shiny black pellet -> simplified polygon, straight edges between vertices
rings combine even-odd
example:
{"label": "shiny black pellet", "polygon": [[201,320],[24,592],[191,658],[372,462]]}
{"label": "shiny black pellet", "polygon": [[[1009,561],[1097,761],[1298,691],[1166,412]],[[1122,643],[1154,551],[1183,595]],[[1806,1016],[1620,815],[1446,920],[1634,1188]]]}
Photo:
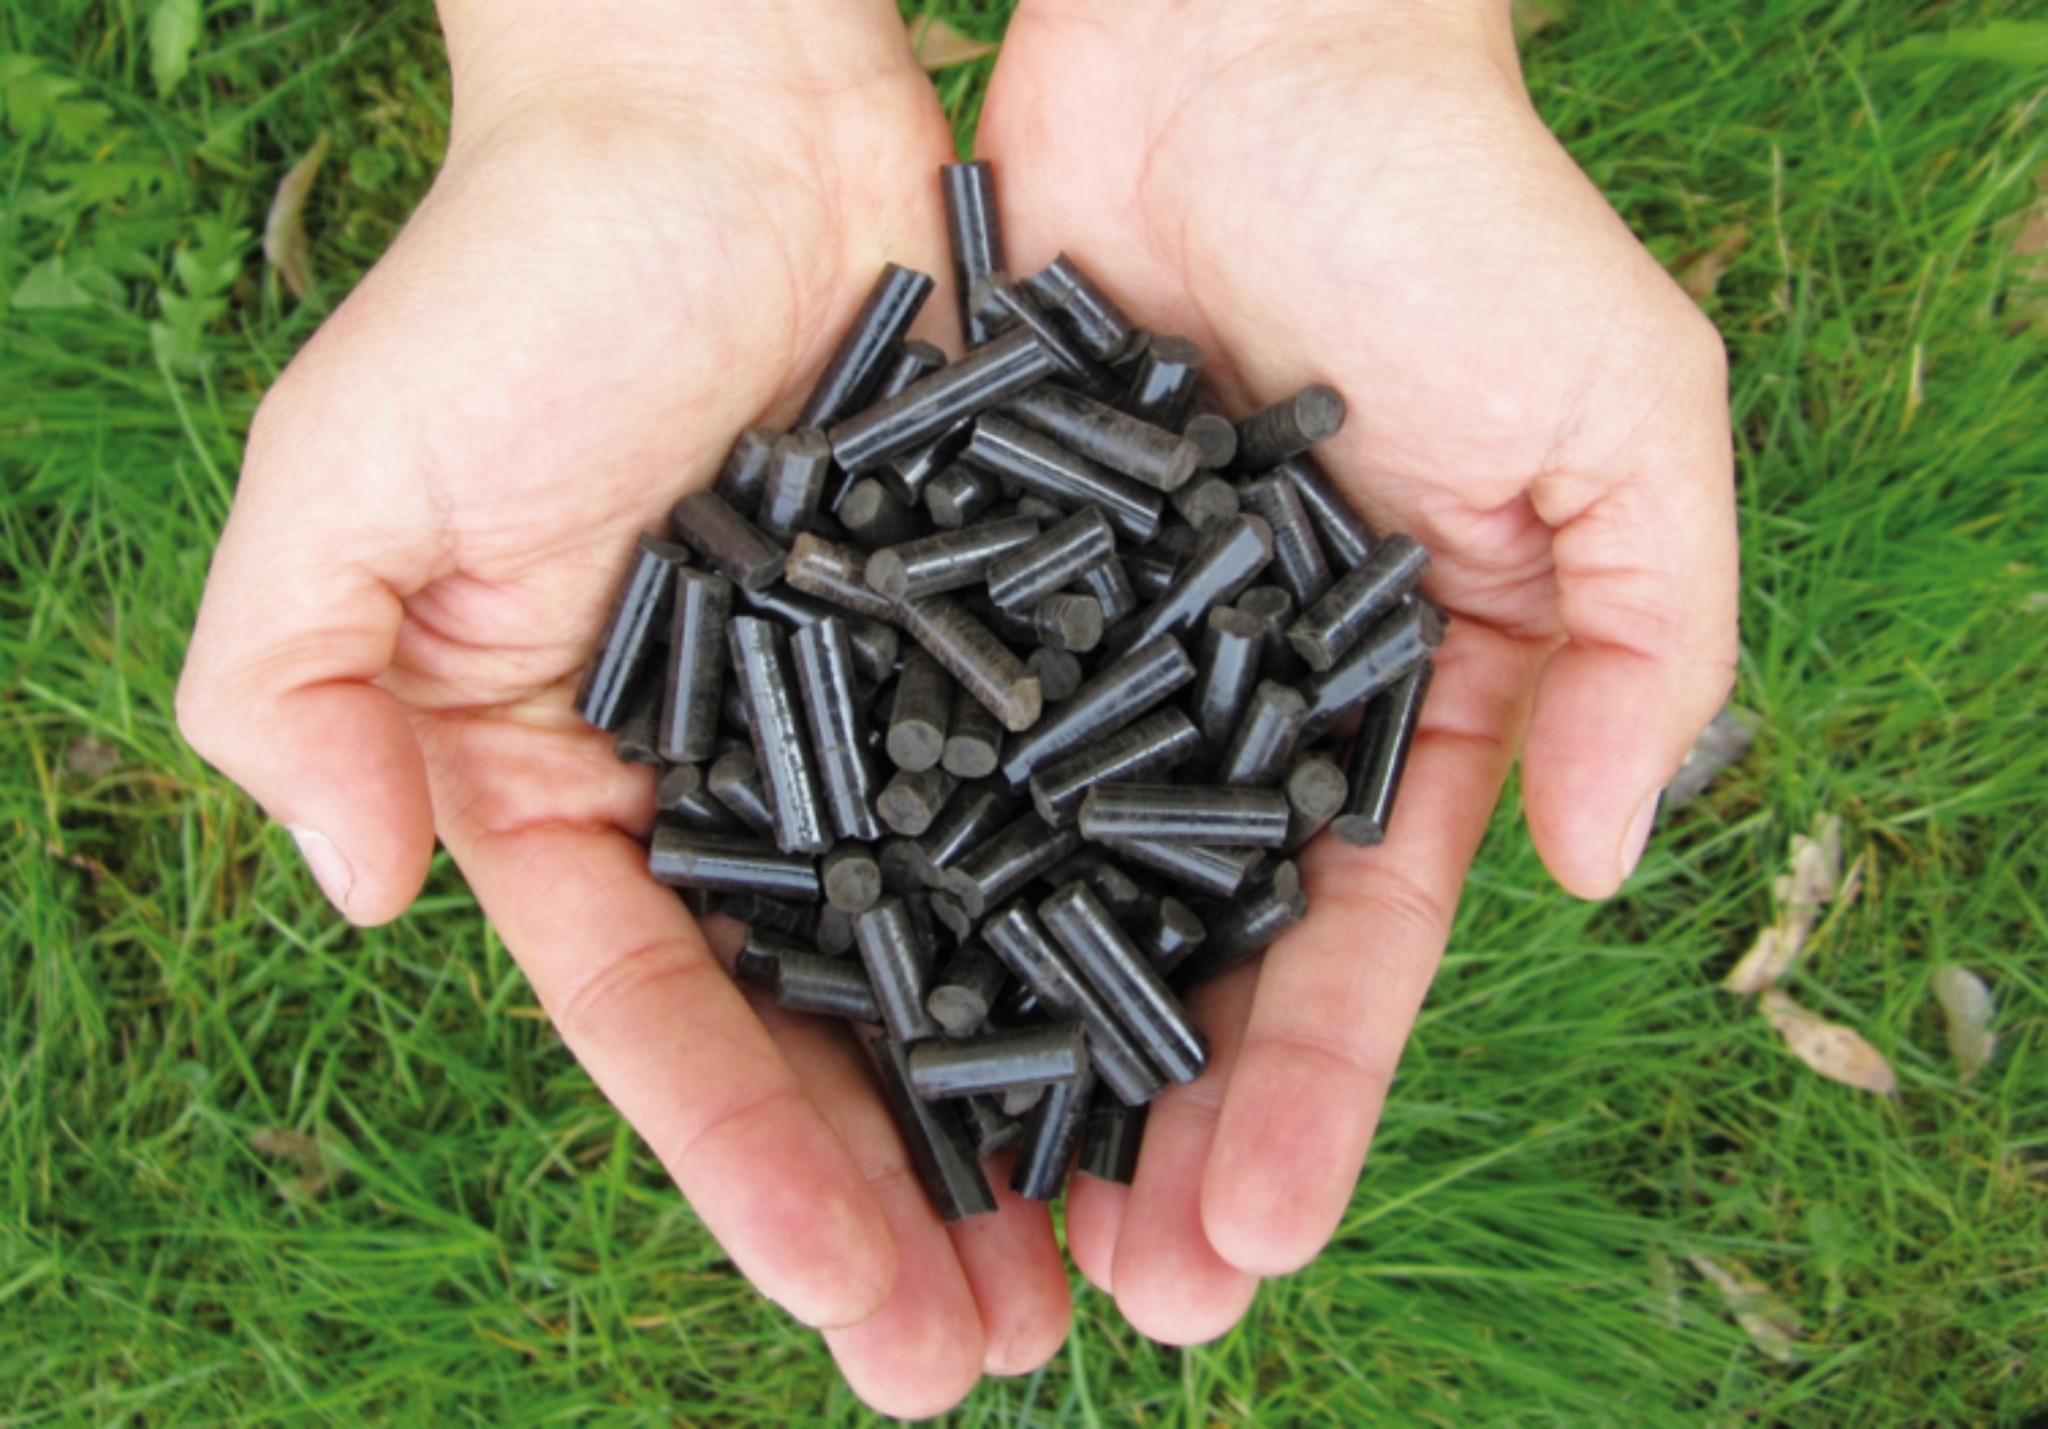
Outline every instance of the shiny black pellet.
{"label": "shiny black pellet", "polygon": [[1319,384],[1305,387],[1238,423],[1238,448],[1234,464],[1244,471],[1262,471],[1304,452],[1317,443],[1335,435],[1343,426],[1347,406],[1339,393],[1327,386]]}
{"label": "shiny black pellet", "polygon": [[1368,704],[1348,760],[1349,789],[1342,810],[1330,820],[1332,829],[1344,842],[1363,847],[1375,846],[1385,839],[1432,676],[1434,665],[1427,660]]}
{"label": "shiny black pellet", "polygon": [[699,553],[721,573],[745,590],[760,591],[781,578],[787,552],[715,493],[707,490],[686,495],[671,508],[670,527],[676,539]]}
{"label": "shiny black pellet", "polygon": [[926,1102],[912,1091],[905,1047],[893,1037],[877,1037],[872,1044],[888,1106],[928,1196],[945,1222],[996,1212],[1000,1207],[981,1170],[977,1139],[964,1119],[961,1105],[950,1102]]}
{"label": "shiny black pellet", "polygon": [[598,729],[616,730],[628,713],[628,707],[664,631],[671,604],[677,571],[688,561],[687,551],[647,533],[639,536],[626,571],[617,585],[595,650],[583,672],[573,705],[579,715]]}
{"label": "shiny black pellet", "polygon": [[884,267],[821,374],[797,420],[796,427],[828,427],[859,410],[896,362],[902,341],[935,284],[930,276],[889,263]]}

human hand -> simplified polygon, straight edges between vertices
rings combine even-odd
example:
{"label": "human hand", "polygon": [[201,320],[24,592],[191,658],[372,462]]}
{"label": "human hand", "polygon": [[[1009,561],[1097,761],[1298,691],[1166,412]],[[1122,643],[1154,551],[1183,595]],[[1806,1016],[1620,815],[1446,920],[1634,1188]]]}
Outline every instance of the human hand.
{"label": "human hand", "polygon": [[[674,894],[651,881],[639,843],[653,815],[650,781],[570,712],[571,694],[636,531],[660,528],[675,497],[708,482],[741,427],[790,418],[885,260],[948,272],[935,178],[951,142],[892,5],[669,7],[659,24],[611,0],[514,6],[503,0],[444,0],[457,103],[446,168],[392,250],[310,342],[262,403],[178,696],[190,742],[296,833],[325,891],[355,923],[396,917],[420,888],[438,831],[573,1052],[654,1150],[743,1273],[802,1322],[821,1326],[851,1385],[880,1410],[921,1416],[958,1400],[981,1374],[1041,1365],[1064,1339],[1069,1290],[1045,1209],[1004,1194],[1004,1212],[947,1230],[929,1208],[849,1033],[745,1001]],[[927,307],[950,335],[950,302]]]}
{"label": "human hand", "polygon": [[1210,378],[1240,413],[1320,380],[1346,395],[1351,420],[1321,455],[1378,528],[1409,530],[1434,553],[1427,590],[1454,615],[1388,842],[1366,851],[1323,838],[1303,860],[1312,912],[1263,958],[1198,992],[1193,1003],[1216,1043],[1212,1072],[1155,1105],[1132,1187],[1081,1179],[1067,1198],[1067,1243],[1078,1265],[1147,1336],[1186,1344],[1219,1335],[1245,1311],[1260,1276],[1296,1270],[1320,1251],[1344,1214],[1402,1046],[1442,952],[1460,887],[1518,745],[1527,819],[1539,851],[1564,887],[1586,898],[1612,894],[1638,860],[1661,789],[1730,687],[1736,638],[1736,549],[1723,351],[1712,327],[1653,262],[1539,121],[1523,90],[1504,2],[1431,0],[1413,6],[1339,0],[1025,0],[1011,26],[983,114],[979,146],[998,171],[1011,267],[1025,274],[1065,249],[1144,326],[1193,338],[1211,355]]}

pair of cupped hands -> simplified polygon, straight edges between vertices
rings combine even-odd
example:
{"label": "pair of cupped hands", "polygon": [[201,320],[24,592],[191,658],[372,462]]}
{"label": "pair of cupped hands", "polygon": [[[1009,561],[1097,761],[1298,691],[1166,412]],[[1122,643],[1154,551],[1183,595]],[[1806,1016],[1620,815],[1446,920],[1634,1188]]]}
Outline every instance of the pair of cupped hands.
{"label": "pair of cupped hands", "polygon": [[[890,0],[640,4],[628,0],[442,0],[456,95],[447,164],[394,247],[307,345],[261,404],[178,696],[190,742],[291,829],[325,893],[359,925],[396,918],[419,890],[439,836],[570,1046],[758,1290],[824,1335],[852,1387],[881,1411],[923,1416],[958,1401],[981,1375],[1032,1370],[1060,1347],[1070,1293],[1048,1210],[1001,1191],[1001,1214],[943,1226],[926,1201],[850,1032],[743,996],[677,898],[645,873],[651,782],[571,714],[570,695],[633,537],[711,476],[741,427],[787,423],[885,260],[942,277],[919,329],[958,349],[936,170],[953,157],[947,126]],[[1209,380],[1240,414],[1314,380],[1339,389],[1352,416],[1321,455],[1376,526],[1411,531],[1435,553],[1427,589],[1454,616],[1388,843],[1367,851],[1321,839],[1302,859],[1312,912],[1263,958],[1192,995],[1216,1053],[1208,1074],[1155,1105],[1133,1186],[1078,1178],[1064,1202],[1067,1250],[1140,1332],[1174,1344],[1214,1338],[1245,1313],[1260,1279],[1305,1265],[1339,1226],[1410,1025],[1442,952],[1462,880],[1518,749],[1528,824],[1549,869],[1576,895],[1612,894],[1638,860],[1662,787],[1729,687],[1735,647],[1736,547],[1723,354],[1717,337],[1541,125],[1524,91],[1503,0],[1023,0],[1002,49],[977,140],[994,165],[1011,269],[1029,273],[1064,248],[1142,325],[1200,343]]]}

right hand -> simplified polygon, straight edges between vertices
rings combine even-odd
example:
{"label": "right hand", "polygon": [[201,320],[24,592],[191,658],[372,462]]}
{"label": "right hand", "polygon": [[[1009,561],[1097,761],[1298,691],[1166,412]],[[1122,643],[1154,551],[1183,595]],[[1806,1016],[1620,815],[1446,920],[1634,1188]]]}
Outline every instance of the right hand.
{"label": "right hand", "polygon": [[[573,714],[569,700],[636,532],[661,528],[675,498],[709,482],[733,437],[749,423],[788,421],[884,261],[947,272],[936,172],[952,145],[893,6],[874,0],[793,10],[715,5],[656,21],[610,0],[516,8],[498,0],[444,0],[457,103],[447,165],[396,244],[298,356],[261,405],[178,695],[179,721],[193,745],[294,831],[328,897],[364,926],[397,917],[420,889],[438,833],[575,1055],[653,1149],[742,1272],[799,1320],[822,1328],[852,1387],[884,1413],[926,1416],[960,1399],[982,1373],[1035,1369],[1065,1338],[1069,1289],[1045,1208],[1006,1195],[1003,1213],[947,1229],[930,1209],[850,1034],[743,998],[674,894],[648,878],[640,836],[652,818],[650,782]],[[949,302],[928,308],[950,336]]]}

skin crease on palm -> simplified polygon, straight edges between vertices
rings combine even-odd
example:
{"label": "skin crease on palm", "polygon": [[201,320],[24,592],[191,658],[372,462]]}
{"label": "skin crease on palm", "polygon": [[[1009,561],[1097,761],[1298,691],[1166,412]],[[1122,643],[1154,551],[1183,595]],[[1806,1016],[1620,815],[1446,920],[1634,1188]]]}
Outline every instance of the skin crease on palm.
{"label": "skin crease on palm", "polygon": [[[1059,1349],[1070,1315],[1061,1255],[1045,1210],[1004,1194],[1002,1214],[944,1228],[931,1213],[849,1035],[743,996],[719,967],[730,925],[702,930],[643,871],[651,787],[572,716],[568,700],[625,549],[683,491],[706,483],[741,426],[788,420],[882,261],[947,273],[934,169],[951,155],[936,101],[883,0],[695,7],[656,26],[621,0],[443,0],[457,95],[448,164],[398,243],[307,346],[262,405],[179,692],[179,717],[194,745],[293,829],[330,898],[363,925],[397,917],[418,890],[439,835],[573,1050],[658,1155],[742,1272],[827,1340],[854,1390],[887,1414],[938,1413],[988,1374],[1029,1371]],[[1400,1047],[1441,953],[1457,891],[1526,725],[1526,810],[1540,849],[1566,888],[1599,897],[1618,886],[1648,824],[1638,813],[1724,695],[1733,661],[1735,563],[1724,379],[1715,338],[1542,129],[1522,93],[1503,12],[1181,0],[1023,6],[999,60],[979,142],[997,165],[1012,267],[1026,272],[1065,247],[1146,325],[1196,338],[1240,408],[1321,379],[1347,394],[1353,418],[1326,458],[1375,521],[1414,532],[1437,552],[1429,590],[1455,614],[1389,845],[1370,852],[1321,844],[1304,861],[1315,911],[1266,957],[1193,996],[1217,1049],[1211,1073],[1157,1106],[1133,1187],[1078,1179],[1067,1200],[1068,1251],[1141,1332],[1184,1344],[1221,1334],[1246,1309],[1258,1278],[1306,1263],[1338,1225]],[[943,280],[919,332],[956,344]]]}

